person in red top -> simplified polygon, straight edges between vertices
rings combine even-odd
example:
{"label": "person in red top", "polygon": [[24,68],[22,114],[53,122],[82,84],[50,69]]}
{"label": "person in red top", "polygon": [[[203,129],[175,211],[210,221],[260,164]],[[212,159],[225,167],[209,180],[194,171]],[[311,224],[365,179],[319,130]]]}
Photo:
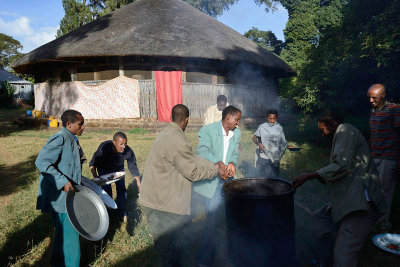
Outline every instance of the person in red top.
{"label": "person in red top", "polygon": [[392,200],[400,169],[400,105],[387,102],[386,97],[385,86],[381,84],[374,84],[369,89],[367,94],[372,108],[369,125],[370,127],[370,147],[372,154],[374,157],[374,162],[378,170],[381,184],[383,188],[387,204],[387,209],[382,226],[389,229],[391,225],[389,221]]}

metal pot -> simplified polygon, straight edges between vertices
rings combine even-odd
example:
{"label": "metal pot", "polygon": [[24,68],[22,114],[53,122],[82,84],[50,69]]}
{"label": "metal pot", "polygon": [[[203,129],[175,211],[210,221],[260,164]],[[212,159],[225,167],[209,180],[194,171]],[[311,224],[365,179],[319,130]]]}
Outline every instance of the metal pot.
{"label": "metal pot", "polygon": [[224,184],[223,189],[225,196],[225,203],[227,226],[228,250],[231,256],[231,262],[233,266],[298,266],[295,255],[295,228],[293,190],[290,183],[281,179],[255,178],[244,178],[231,181]]}

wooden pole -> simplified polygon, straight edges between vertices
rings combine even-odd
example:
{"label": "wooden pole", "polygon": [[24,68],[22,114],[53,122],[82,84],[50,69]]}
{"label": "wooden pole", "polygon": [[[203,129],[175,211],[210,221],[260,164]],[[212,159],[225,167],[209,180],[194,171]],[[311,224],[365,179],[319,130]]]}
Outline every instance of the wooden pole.
{"label": "wooden pole", "polygon": [[77,81],[76,68],[76,66],[72,66],[70,69],[71,81]]}
{"label": "wooden pole", "polygon": [[94,79],[95,81],[100,80],[100,74],[98,70],[98,69],[97,65],[94,69]]}
{"label": "wooden pole", "polygon": [[215,85],[218,83],[218,79],[217,75],[212,75],[212,84]]}
{"label": "wooden pole", "polygon": [[123,62],[123,58],[121,57],[119,57],[119,76],[123,76],[125,75]]}

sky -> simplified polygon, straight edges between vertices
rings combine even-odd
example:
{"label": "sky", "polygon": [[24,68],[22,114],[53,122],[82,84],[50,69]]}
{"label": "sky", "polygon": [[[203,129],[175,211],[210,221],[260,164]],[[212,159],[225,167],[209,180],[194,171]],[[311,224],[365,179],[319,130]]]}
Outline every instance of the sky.
{"label": "sky", "polygon": [[[23,47],[22,52],[27,53],[42,45],[55,39],[55,37],[60,21],[64,15],[64,12],[61,0],[0,0],[0,32],[8,35],[19,41]],[[261,30],[271,30],[279,39],[283,40],[283,30],[288,19],[287,11],[283,7],[279,6],[277,11],[267,13],[264,6],[258,6],[251,0],[239,0],[237,4],[231,6],[229,10],[219,17],[217,17],[218,20],[242,34],[253,27],[257,27]]]}

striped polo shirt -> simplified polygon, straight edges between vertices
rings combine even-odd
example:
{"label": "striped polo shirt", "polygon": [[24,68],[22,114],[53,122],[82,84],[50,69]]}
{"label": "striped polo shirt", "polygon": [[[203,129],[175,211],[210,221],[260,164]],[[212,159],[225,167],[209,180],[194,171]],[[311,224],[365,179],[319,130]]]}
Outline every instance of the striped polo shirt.
{"label": "striped polo shirt", "polygon": [[373,109],[371,113],[370,120],[369,124],[371,133],[370,140],[370,146],[372,154],[375,158],[392,159],[400,159],[400,105],[387,102],[381,109],[377,110]]}

